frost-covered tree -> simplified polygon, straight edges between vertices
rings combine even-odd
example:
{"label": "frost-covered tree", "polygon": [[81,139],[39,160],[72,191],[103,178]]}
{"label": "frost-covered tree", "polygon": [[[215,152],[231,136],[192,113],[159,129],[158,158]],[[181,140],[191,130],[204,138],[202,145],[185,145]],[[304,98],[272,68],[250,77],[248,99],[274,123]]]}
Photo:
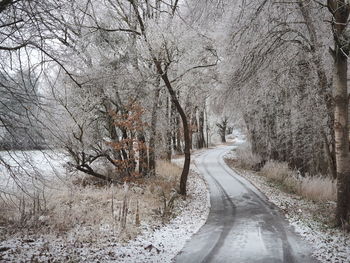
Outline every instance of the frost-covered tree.
{"label": "frost-covered tree", "polygon": [[[347,1],[328,1],[324,3],[313,1],[277,2],[254,0],[242,2],[240,6],[230,7],[228,1],[196,2],[195,9],[205,10],[204,14],[198,15],[197,19],[212,19],[214,26],[226,33],[223,43],[227,43],[221,51],[226,57],[226,63],[231,65],[230,69],[221,69],[223,80],[223,90],[221,98],[229,108],[239,110],[246,127],[253,151],[263,156],[265,160],[271,159],[288,162],[291,167],[296,168],[302,173],[330,175],[334,178],[338,178],[338,197],[337,220],[338,224],[347,220],[349,208],[345,200],[349,200],[348,159],[349,154],[348,123],[347,71],[348,40],[347,27],[349,13]],[[225,12],[212,11],[207,6],[225,4]],[[217,19],[223,22],[224,26],[215,25]],[[328,23],[324,21],[331,21],[331,28]],[[333,36],[334,44],[332,40],[329,36]]]}
{"label": "frost-covered tree", "polygon": [[38,79],[34,73],[28,72],[18,72],[13,76],[8,75],[3,77],[0,86],[2,97],[0,100],[1,128],[0,146],[2,150],[9,150],[20,149],[24,150],[29,149],[40,149],[45,147],[44,139],[40,131],[40,124],[39,117],[41,104],[38,92]]}
{"label": "frost-covered tree", "polygon": [[[203,36],[186,24],[177,14],[180,8],[176,3],[120,1],[101,1],[94,3],[87,1],[62,1],[60,9],[51,12],[45,25],[48,33],[57,44],[50,49],[43,47],[43,53],[59,66],[56,71],[59,75],[55,82],[47,73],[47,86],[56,101],[56,106],[66,119],[65,132],[56,131],[53,124],[56,141],[70,147],[69,151],[73,158],[73,166],[81,170],[81,166],[92,168],[89,164],[104,160],[115,166],[117,160],[131,158],[134,165],[131,170],[135,170],[138,163],[138,171],[145,175],[154,173],[155,159],[163,154],[158,149],[163,149],[171,155],[172,145],[179,152],[183,150],[187,155],[182,178],[180,190],[185,195],[187,173],[189,165],[190,133],[188,118],[196,125],[195,133],[202,134],[202,140],[198,140],[199,145],[203,145],[203,105],[197,106],[206,100],[204,94],[200,103],[192,98],[196,93],[206,89],[204,80],[212,77],[206,71],[217,64],[218,59],[211,40]],[[142,121],[148,124],[141,129],[133,132],[127,130],[115,121],[114,116],[121,115],[127,119],[130,112],[127,108],[130,102],[143,108]],[[148,147],[135,152],[132,141],[140,142]],[[131,142],[116,150],[111,144],[128,140]],[[100,178],[110,178],[105,176],[98,172]],[[158,147],[161,142],[165,147]]]}

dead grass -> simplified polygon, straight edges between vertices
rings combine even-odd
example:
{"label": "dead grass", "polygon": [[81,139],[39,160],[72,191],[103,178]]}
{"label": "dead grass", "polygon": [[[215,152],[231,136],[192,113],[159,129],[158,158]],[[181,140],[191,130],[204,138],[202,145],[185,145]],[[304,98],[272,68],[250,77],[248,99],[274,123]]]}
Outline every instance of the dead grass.
{"label": "dead grass", "polygon": [[282,187],[285,191],[297,194],[301,196],[310,200],[317,201],[336,201],[336,182],[330,178],[325,176],[312,176],[308,175],[302,176],[296,171],[289,168],[287,163],[271,161],[268,161],[265,165],[261,170],[260,174],[273,181]]}
{"label": "dead grass", "polygon": [[15,196],[4,196],[0,201],[0,208],[2,212],[0,216],[0,233],[3,238],[16,233],[29,233],[56,234],[60,236],[71,235],[79,242],[90,242],[97,241],[101,235],[112,232],[119,240],[126,241],[136,236],[140,230],[139,225],[144,224],[155,225],[163,223],[176,213],[176,203],[179,199],[176,191],[181,171],[177,166],[166,162],[158,162],[156,170],[156,177],[140,179],[124,186],[104,184],[88,177],[82,176],[62,182],[55,181],[55,189],[40,189],[37,196],[30,196],[19,194]]}
{"label": "dead grass", "polygon": [[239,147],[235,150],[235,158],[232,159],[234,162],[235,167],[246,170],[254,170],[261,162],[261,158],[257,155],[252,153],[251,149],[249,145],[246,144]]}
{"label": "dead grass", "polygon": [[[329,177],[320,175],[316,176],[309,176],[311,175],[301,176],[296,170],[291,170],[286,162],[267,161],[258,174],[263,176],[286,192],[297,194],[307,199],[315,201],[336,201],[336,182]],[[234,157],[227,159],[228,164],[236,168],[244,170],[259,170],[261,163],[262,165],[261,159],[259,156],[252,154],[250,146],[247,144],[239,146],[234,152]]]}
{"label": "dead grass", "polygon": [[318,201],[323,201],[327,200],[332,201],[336,201],[337,199],[337,188],[336,186],[337,182],[328,177],[320,176],[315,176],[311,177],[306,177],[302,178],[300,189],[301,195],[311,200]]}

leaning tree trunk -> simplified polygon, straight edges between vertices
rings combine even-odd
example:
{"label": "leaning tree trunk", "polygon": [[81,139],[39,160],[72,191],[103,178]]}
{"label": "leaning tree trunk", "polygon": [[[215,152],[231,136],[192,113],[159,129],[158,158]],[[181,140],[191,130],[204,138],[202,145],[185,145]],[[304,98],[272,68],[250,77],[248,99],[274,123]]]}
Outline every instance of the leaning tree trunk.
{"label": "leaning tree trunk", "polygon": [[175,105],[178,112],[181,118],[183,126],[185,147],[184,148],[185,160],[180,180],[180,194],[182,195],[186,195],[186,187],[190,164],[190,138],[189,127],[186,115],[182,107],[181,106],[174,90],[172,87],[171,83],[168,78],[167,73],[162,70],[160,62],[156,61],[155,59],[155,64],[157,68],[158,74],[160,74],[171,97],[172,101]]}
{"label": "leaning tree trunk", "polygon": [[[166,71],[164,72],[162,68],[161,61],[157,60],[157,59],[147,38],[145,29],[145,25],[136,3],[136,1],[129,0],[137,19],[141,33],[147,45],[149,50],[152,57],[153,62],[156,68],[157,72],[164,82],[166,87],[177,110],[180,115],[183,124],[184,138],[185,146],[184,148],[185,160],[180,180],[180,195],[186,195],[186,187],[190,164],[190,147],[189,128],[186,115],[178,100],[175,92],[167,75]],[[155,5],[160,4],[160,1],[157,1]]]}
{"label": "leaning tree trunk", "polygon": [[333,35],[335,42],[335,49],[333,52],[333,56],[335,64],[334,79],[334,93],[335,109],[334,126],[336,150],[337,185],[337,198],[336,221],[338,225],[344,224],[348,220],[350,204],[349,205],[350,195],[350,191],[349,187],[350,181],[350,165],[349,144],[348,133],[349,135],[348,120],[348,110],[349,104],[348,100],[347,79],[347,59],[349,52],[349,37],[345,36],[345,32],[350,12],[350,7],[348,2],[344,0],[328,0],[327,5],[329,10],[333,16]]}

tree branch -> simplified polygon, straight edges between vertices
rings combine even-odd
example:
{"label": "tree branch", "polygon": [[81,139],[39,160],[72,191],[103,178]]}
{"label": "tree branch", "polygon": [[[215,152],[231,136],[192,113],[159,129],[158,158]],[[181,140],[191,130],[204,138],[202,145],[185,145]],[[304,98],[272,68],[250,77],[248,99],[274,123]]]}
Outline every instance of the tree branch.
{"label": "tree branch", "polygon": [[125,32],[132,33],[137,35],[141,35],[141,33],[135,30],[122,28],[110,29],[104,28],[98,25],[96,26],[83,26],[90,29],[94,29],[103,31],[108,32]]}
{"label": "tree branch", "polygon": [[20,49],[28,45],[28,43],[23,43],[23,44],[16,46],[12,47],[0,46],[0,50],[11,51],[15,51]]}
{"label": "tree branch", "polygon": [[217,66],[217,64],[219,61],[219,57],[217,55],[215,50],[209,49],[210,52],[216,57],[216,61],[214,63],[205,65],[198,65],[188,69],[180,75],[171,81],[171,83],[175,82],[180,79],[185,75],[190,72],[196,69],[205,68],[207,68]]}

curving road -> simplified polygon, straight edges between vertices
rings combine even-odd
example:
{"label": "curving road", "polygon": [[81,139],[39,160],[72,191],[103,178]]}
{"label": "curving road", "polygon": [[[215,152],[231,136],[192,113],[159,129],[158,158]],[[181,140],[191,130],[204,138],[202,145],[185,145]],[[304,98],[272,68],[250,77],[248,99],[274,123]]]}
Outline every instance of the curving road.
{"label": "curving road", "polygon": [[262,262],[266,263],[285,262],[289,263],[294,262],[308,263],[316,261],[310,257],[311,251],[307,244],[299,238],[278,211],[278,208],[268,202],[265,196],[246,180],[238,175],[224,163],[223,156],[234,147],[225,146],[209,150],[195,158],[196,165],[209,184],[210,192],[211,209],[206,223],[187,243],[184,248],[175,259],[176,262],[212,262],[249,263]]}

